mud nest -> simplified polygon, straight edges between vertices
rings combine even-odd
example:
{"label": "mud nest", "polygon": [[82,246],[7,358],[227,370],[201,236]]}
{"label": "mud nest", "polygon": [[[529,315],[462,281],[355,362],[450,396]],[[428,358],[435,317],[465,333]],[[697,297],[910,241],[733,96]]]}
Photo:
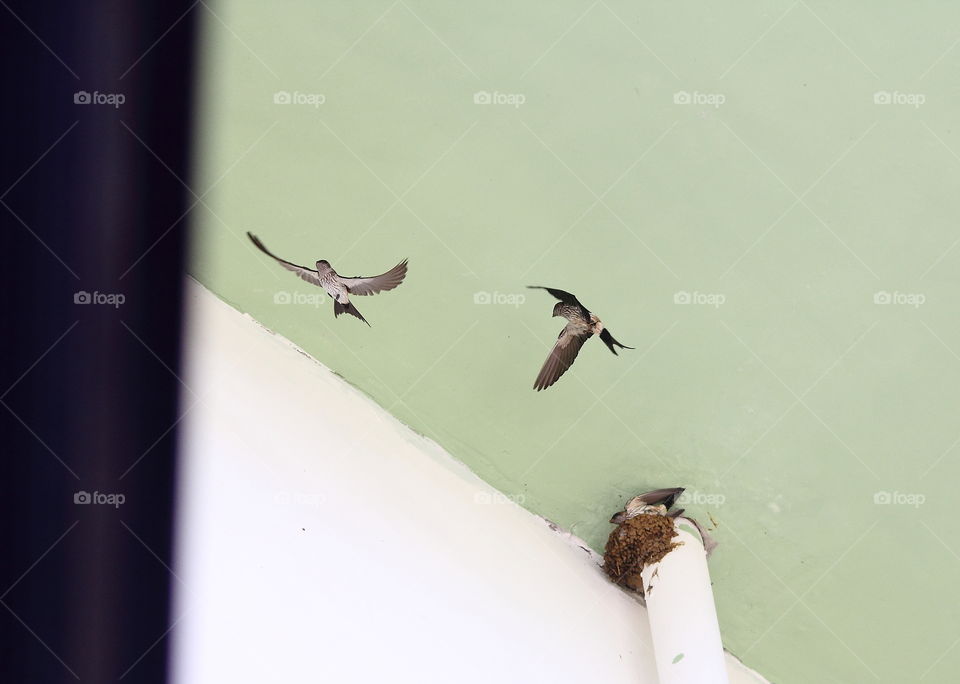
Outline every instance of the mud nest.
{"label": "mud nest", "polygon": [[673,518],[659,515],[642,514],[625,521],[612,531],[608,539],[605,549],[603,570],[616,583],[643,594],[644,590],[641,573],[645,565],[657,562],[680,543],[671,541],[676,534]]}

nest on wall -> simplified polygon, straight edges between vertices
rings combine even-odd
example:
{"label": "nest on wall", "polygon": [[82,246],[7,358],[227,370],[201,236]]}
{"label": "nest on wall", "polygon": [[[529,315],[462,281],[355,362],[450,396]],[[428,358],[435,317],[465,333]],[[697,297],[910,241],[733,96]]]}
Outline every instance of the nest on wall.
{"label": "nest on wall", "polygon": [[643,595],[644,589],[641,573],[646,565],[656,563],[681,543],[672,541],[676,534],[673,518],[661,515],[641,514],[623,521],[612,531],[606,543],[603,568],[606,574],[618,585],[626,587]]}

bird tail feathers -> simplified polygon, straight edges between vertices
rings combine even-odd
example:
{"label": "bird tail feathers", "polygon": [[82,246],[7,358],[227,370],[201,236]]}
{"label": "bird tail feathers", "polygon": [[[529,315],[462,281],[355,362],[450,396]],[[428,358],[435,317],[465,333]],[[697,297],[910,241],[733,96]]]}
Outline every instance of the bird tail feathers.
{"label": "bird tail feathers", "polygon": [[633,348],[622,344],[615,339],[605,327],[600,334],[600,338],[614,355],[618,355],[615,347],[618,347],[622,349],[633,349]]}
{"label": "bird tail feathers", "polygon": [[334,300],[334,311],[335,317],[339,317],[343,312],[351,315],[370,325],[368,321],[367,321],[351,301],[344,304]]}

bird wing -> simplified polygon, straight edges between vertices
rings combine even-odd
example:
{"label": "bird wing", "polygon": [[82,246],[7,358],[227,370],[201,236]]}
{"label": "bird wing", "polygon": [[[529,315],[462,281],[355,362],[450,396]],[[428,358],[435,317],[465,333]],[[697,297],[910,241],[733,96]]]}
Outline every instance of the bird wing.
{"label": "bird wing", "polygon": [[565,291],[553,288],[542,286],[527,286],[531,289],[543,289],[545,290],[554,297],[564,303],[575,306],[579,308],[584,318],[590,319],[591,313],[585,306],[584,307],[574,295]]}
{"label": "bird wing", "polygon": [[538,391],[549,387],[556,382],[563,373],[572,365],[585,341],[591,336],[589,332],[578,326],[568,323],[561,332],[547,359],[544,363],[535,381],[534,388]]}
{"label": "bird wing", "polygon": [[542,286],[528,286],[529,289],[543,289],[557,299],[565,303],[572,304],[584,308],[574,295],[565,291],[559,289]]}
{"label": "bird wing", "polygon": [[683,487],[669,488],[654,490],[637,496],[636,498],[649,505],[654,505],[663,504],[668,509],[672,507],[676,500],[684,491]]}
{"label": "bird wing", "polygon": [[305,281],[318,286],[321,286],[318,272],[312,269],[292,263],[281,258],[270,252],[258,237],[247,231],[247,235],[256,247],[275,260],[286,269],[295,273]]}
{"label": "bird wing", "polygon": [[402,262],[383,274],[371,277],[348,277],[338,276],[340,280],[347,288],[350,294],[363,296],[376,294],[382,291],[388,291],[394,289],[402,283],[406,275],[408,262],[405,258]]}

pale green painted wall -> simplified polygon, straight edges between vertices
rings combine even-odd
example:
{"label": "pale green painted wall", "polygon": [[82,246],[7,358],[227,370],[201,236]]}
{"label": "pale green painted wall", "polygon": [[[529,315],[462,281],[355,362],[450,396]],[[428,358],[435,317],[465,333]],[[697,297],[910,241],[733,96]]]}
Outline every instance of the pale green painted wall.
{"label": "pale green painted wall", "polygon": [[[204,68],[197,194],[215,185],[193,213],[197,241],[191,273],[229,302],[291,339],[529,508],[603,547],[611,511],[637,490],[681,484],[704,496],[688,508],[718,521],[720,548],[711,563],[726,646],[776,682],[954,681],[960,662],[960,523],[953,514],[960,424],[959,230],[960,9],[952,3],[758,2],[737,4],[600,2],[470,3],[386,2],[217,2],[205,11]],[[315,294],[308,286],[259,256],[243,236],[250,229],[281,255],[306,263],[325,257],[347,275],[379,272],[410,256],[410,276],[398,291],[356,302],[374,327],[332,316],[331,307],[273,303],[277,292]],[[618,339],[639,349],[614,358],[595,340],[557,386],[538,395],[529,388],[562,322],[550,318],[551,298],[522,288],[531,283],[569,288],[604,318]],[[523,94],[521,107],[473,104],[480,90]],[[273,104],[280,90],[324,94],[319,107]],[[877,90],[924,95],[922,106],[874,104]],[[722,106],[674,104],[678,91],[723,94]],[[721,294],[721,307],[675,304],[678,291]],[[522,306],[474,304],[477,292],[527,295]],[[923,495],[922,506],[874,504],[877,491]],[[873,303],[879,291],[923,295],[923,305]],[[304,459],[350,458],[318,447]]]}

